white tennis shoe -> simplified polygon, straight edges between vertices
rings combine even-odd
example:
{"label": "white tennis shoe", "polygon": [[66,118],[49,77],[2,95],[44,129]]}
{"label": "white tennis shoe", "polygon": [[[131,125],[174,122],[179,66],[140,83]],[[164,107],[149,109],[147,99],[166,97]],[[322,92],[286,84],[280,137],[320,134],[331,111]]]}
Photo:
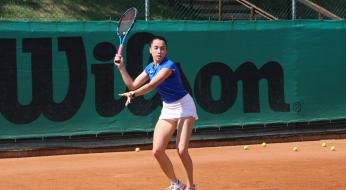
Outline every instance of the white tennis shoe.
{"label": "white tennis shoe", "polygon": [[196,188],[194,184],[193,186],[188,188],[187,190],[196,190]]}
{"label": "white tennis shoe", "polygon": [[166,190],[185,190],[186,186],[186,185],[182,183],[178,180],[177,181],[171,184]]}

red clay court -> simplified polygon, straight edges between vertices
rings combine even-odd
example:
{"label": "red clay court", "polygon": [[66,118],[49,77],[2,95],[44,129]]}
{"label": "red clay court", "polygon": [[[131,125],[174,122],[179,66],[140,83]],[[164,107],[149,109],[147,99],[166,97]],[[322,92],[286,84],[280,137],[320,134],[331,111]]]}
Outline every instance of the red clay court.
{"label": "red clay court", "polygon": [[[191,148],[190,152],[195,164],[195,178],[198,190],[222,189],[230,190],[346,190],[346,140],[321,140],[313,141],[268,144],[265,148],[258,144],[249,145],[249,150],[243,150],[243,145],[201,148]],[[106,190],[112,189],[117,190],[160,190],[165,188],[169,183],[161,171],[150,150],[138,151],[66,155],[0,159],[0,189],[7,190]],[[180,166],[178,157],[175,150],[171,149],[167,151],[173,159],[175,166]],[[176,167],[177,177],[182,176],[182,168]],[[295,146],[299,148],[296,153],[291,149]],[[324,142],[328,143],[326,147],[320,146]],[[335,152],[329,149],[335,145]]]}

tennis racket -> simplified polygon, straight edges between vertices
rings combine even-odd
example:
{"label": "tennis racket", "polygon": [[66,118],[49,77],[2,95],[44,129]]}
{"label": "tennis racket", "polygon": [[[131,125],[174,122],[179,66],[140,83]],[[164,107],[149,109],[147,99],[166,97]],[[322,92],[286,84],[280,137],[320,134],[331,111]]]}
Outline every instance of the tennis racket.
{"label": "tennis racket", "polygon": [[117,54],[122,55],[123,47],[123,45],[125,41],[127,35],[133,26],[135,22],[137,14],[137,9],[134,7],[128,8],[125,12],[121,17],[117,25],[117,34],[119,38],[120,43]]}

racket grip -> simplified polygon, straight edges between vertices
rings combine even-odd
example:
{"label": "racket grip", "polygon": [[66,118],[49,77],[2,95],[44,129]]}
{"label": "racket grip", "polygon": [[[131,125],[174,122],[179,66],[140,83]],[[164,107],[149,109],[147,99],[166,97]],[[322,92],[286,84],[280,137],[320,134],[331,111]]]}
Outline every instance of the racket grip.
{"label": "racket grip", "polygon": [[122,55],[123,49],[123,45],[121,43],[120,46],[119,46],[117,54]]}

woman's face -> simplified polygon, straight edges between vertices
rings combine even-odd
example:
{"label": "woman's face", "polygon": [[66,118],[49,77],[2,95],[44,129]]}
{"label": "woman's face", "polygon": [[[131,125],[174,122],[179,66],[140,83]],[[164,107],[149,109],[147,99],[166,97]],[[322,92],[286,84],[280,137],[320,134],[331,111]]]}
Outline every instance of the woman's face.
{"label": "woman's face", "polygon": [[165,43],[165,41],[159,39],[155,39],[151,44],[150,50],[150,54],[152,55],[154,63],[158,64],[162,62],[162,60],[166,57],[167,53],[167,47]]}

